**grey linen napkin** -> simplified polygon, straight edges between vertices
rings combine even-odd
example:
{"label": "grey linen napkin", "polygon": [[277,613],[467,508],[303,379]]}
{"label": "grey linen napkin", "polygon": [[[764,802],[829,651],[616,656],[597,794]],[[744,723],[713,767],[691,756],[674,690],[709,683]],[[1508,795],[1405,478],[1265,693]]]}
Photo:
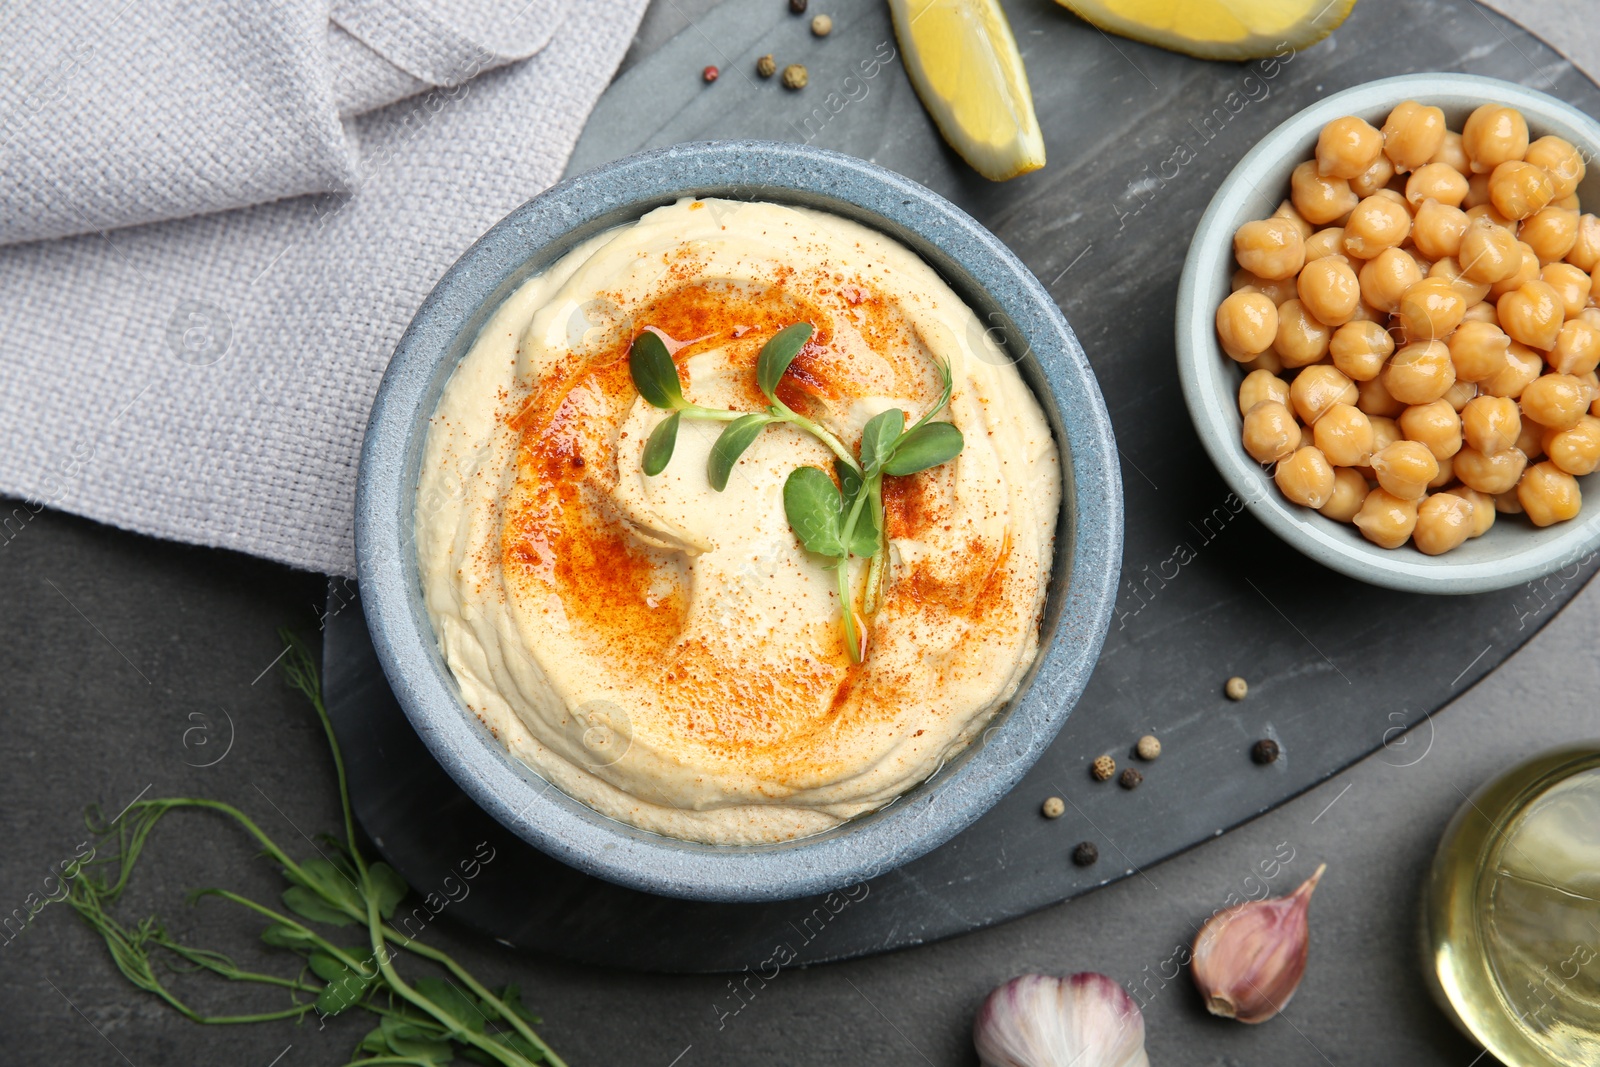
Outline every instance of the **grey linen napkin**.
{"label": "grey linen napkin", "polygon": [[0,491],[23,501],[0,510],[0,551],[47,505],[158,537],[235,549],[327,573],[353,574],[354,471],[370,402],[393,347],[417,306],[449,263],[500,216],[557,180],[586,117],[630,42],[645,0],[448,0],[351,0],[224,5],[160,0],[79,1],[0,14],[0,243],[0,328]]}

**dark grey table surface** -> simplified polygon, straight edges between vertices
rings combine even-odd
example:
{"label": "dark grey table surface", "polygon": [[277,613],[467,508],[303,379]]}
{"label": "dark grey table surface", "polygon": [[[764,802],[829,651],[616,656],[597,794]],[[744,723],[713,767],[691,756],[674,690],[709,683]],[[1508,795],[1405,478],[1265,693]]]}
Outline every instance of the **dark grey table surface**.
{"label": "dark grey table surface", "polygon": [[[1154,1064],[1412,1064],[1469,1067],[1478,1052],[1452,1030],[1422,993],[1413,946],[1417,886],[1438,834],[1463,795],[1505,763],[1554,744],[1599,734],[1600,586],[1591,585],[1508,663],[1403,739],[1281,808],[1203,846],[1080,899],[986,931],[896,954],[784,973],[735,1014],[725,978],[645,976],[549,962],[510,951],[441,921],[432,936],[491,982],[518,981],[547,1020],[543,1033],[575,1064],[971,1064],[970,1015],[990,987],[1017,972],[1099,969],[1141,986]],[[215,795],[258,814],[267,830],[287,842],[337,826],[337,805],[315,720],[269,669],[281,648],[274,629],[285,622],[316,629],[324,580],[239,556],[157,542],[45,512],[0,548],[0,713],[9,761],[0,783],[0,912],[20,908],[83,839],[82,805],[96,801],[113,812],[142,793]],[[0,1064],[339,1063],[366,1025],[354,1019],[316,1026],[196,1027],[125,985],[96,940],[63,907],[50,906],[0,948]],[[1284,1016],[1262,1027],[1245,1028],[1206,1017],[1186,979],[1163,982],[1164,961],[1267,859],[1293,850],[1288,877],[1330,864],[1313,906],[1314,957],[1299,995]],[[260,896],[277,891],[276,879],[238,836],[195,817],[164,828],[128,900],[129,915],[157,909],[180,936],[265,964],[249,926],[215,905],[184,906],[186,888],[223,883]],[[652,7],[632,56],[651,52],[710,4],[667,0]],[[224,995],[207,1003],[236,1009],[244,1002]]]}

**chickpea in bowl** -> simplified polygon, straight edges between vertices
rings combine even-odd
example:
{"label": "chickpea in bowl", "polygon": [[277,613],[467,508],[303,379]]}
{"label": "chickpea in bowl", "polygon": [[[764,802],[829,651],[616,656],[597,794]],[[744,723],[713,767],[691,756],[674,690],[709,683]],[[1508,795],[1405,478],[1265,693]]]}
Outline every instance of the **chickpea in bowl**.
{"label": "chickpea in bowl", "polygon": [[1185,395],[1203,442],[1226,478],[1267,525],[1313,557],[1368,582],[1424,591],[1469,592],[1502,587],[1572,564],[1600,544],[1599,508],[1583,508],[1584,487],[1600,494],[1600,305],[1600,219],[1583,207],[1600,203],[1600,179],[1587,164],[1600,142],[1595,122],[1561,102],[1507,83],[1464,75],[1429,74],[1373,82],[1325,99],[1274,131],[1230,174],[1198,229],[1180,287],[1178,349]]}

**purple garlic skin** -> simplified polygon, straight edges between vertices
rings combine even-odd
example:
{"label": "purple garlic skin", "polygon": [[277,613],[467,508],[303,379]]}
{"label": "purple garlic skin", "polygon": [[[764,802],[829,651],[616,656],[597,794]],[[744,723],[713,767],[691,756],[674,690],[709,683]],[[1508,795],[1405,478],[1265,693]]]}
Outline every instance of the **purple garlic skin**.
{"label": "purple garlic skin", "polygon": [[1305,970],[1309,948],[1308,910],[1311,896],[1325,869],[1325,863],[1289,896],[1243,903],[1217,913],[1203,926],[1194,943],[1191,972],[1211,1014],[1253,1024],[1264,1022],[1283,1010],[1298,987]]}
{"label": "purple garlic skin", "polygon": [[974,1022],[974,1043],[983,1067],[1149,1067],[1144,1047],[1144,1022],[1138,1007],[1120,984],[1106,975],[1086,971],[1063,978],[1036,974],[1019,976],[994,989],[981,1007]]}

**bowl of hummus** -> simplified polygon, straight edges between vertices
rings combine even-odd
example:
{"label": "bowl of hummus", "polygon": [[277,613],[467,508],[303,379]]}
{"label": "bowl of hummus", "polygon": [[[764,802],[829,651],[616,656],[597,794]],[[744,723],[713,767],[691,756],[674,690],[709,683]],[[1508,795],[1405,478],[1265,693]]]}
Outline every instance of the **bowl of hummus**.
{"label": "bowl of hummus", "polygon": [[1121,493],[1108,417],[1085,356],[1054,302],[1016,257],[969,216],[914,182],[853,158],[796,144],[709,141],[632,156],[552,188],[495,225],[438,283],[401,341],[372,408],[359,477],[357,548],[363,601],[377,652],[401,706],[440,763],[475,801],[533,846],[593,875],[652,893],[725,901],[793,898],[859,883],[933,849],[973,822],[1018,781],[1055,736],[1088,680],[1110,617],[1121,551]]}

